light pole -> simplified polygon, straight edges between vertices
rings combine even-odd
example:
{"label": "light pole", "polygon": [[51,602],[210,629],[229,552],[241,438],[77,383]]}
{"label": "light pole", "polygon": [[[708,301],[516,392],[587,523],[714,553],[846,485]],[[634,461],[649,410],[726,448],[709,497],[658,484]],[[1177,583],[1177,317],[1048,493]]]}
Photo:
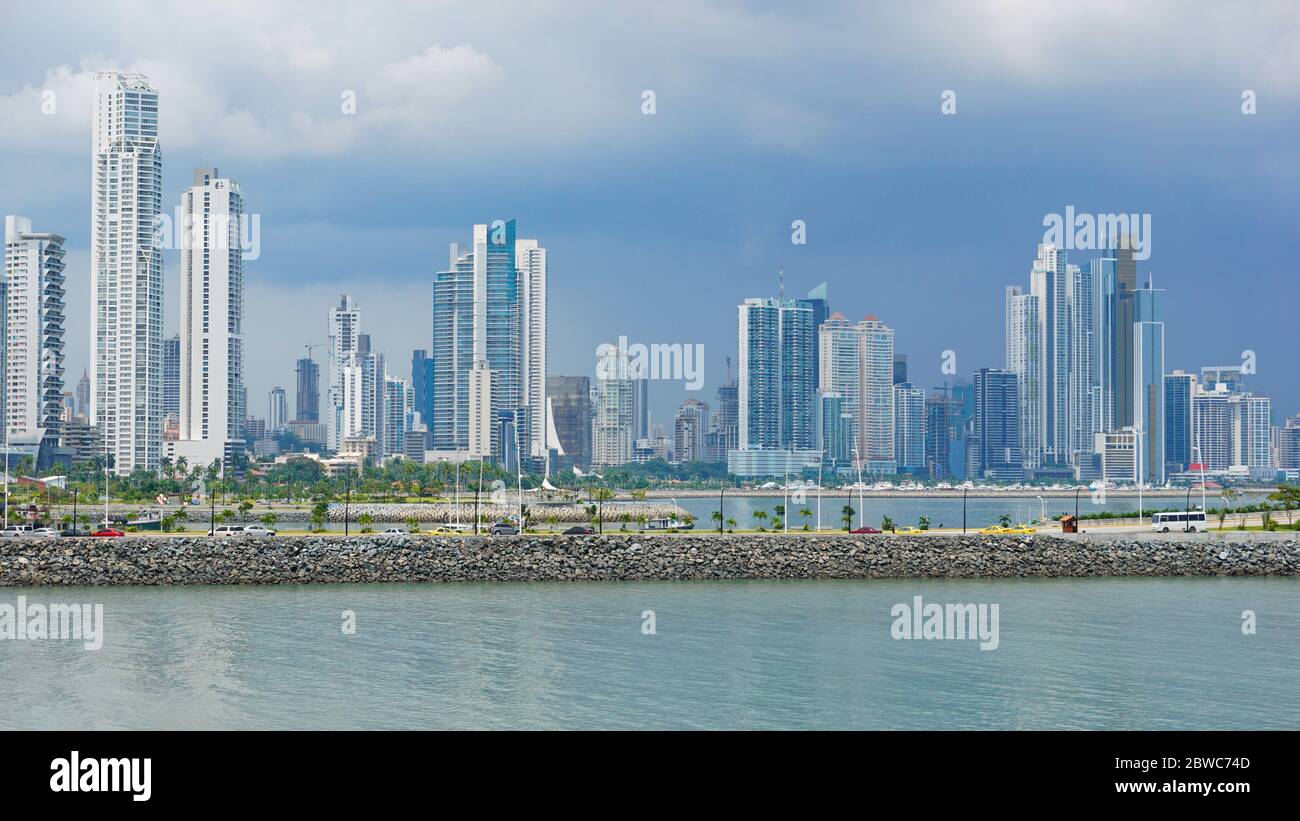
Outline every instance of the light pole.
{"label": "light pole", "polygon": [[346,468],[345,481],[345,537],[349,536],[350,500],[350,487],[351,467]]}
{"label": "light pole", "polygon": [[1139,524],[1144,524],[1142,495],[1143,491],[1144,466],[1142,459],[1142,430],[1141,426],[1136,426],[1135,429],[1137,452],[1136,457],[1137,458],[1136,471],[1138,480],[1139,502],[1137,517],[1139,520]]}
{"label": "light pole", "polygon": [[962,529],[963,534],[966,534],[967,530],[967,496],[968,488],[963,487],[963,494],[962,498],[963,502]]}
{"label": "light pole", "polygon": [[1040,501],[1040,524],[1045,522],[1045,502],[1042,496],[1035,497]]}
{"label": "light pole", "polygon": [[864,501],[860,454],[858,448],[856,439],[855,437],[854,452],[855,462],[857,466],[857,481],[859,493],[859,528],[864,527]]}

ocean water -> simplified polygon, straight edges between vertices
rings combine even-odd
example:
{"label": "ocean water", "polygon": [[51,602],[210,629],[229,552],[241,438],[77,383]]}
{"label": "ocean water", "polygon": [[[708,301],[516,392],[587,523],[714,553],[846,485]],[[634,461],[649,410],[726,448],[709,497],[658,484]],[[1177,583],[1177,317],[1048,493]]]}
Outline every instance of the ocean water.
{"label": "ocean water", "polygon": [[[763,581],[607,583],[536,583],[246,587],[1,589],[0,603],[102,603],[106,633],[102,649],[88,652],[78,641],[0,640],[0,729],[297,728],[700,728],[1095,729],[1300,728],[1300,580],[1284,578]],[[892,608],[919,595],[925,603],[999,605],[998,647],[982,651],[978,640],[902,640],[891,637]],[[1243,635],[1242,612],[1255,612],[1256,634]],[[356,634],[343,633],[343,610],[355,613]],[[646,634],[647,610],[654,613],[654,634]]]}

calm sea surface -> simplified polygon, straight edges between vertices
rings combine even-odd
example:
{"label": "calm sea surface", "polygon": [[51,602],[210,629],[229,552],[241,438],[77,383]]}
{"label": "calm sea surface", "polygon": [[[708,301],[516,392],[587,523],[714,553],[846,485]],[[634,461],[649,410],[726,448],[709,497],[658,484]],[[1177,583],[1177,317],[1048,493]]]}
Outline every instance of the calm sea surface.
{"label": "calm sea surface", "polygon": [[[577,583],[155,588],[0,589],[0,601],[103,603],[107,638],[98,652],[73,641],[0,640],[0,729],[23,728],[1251,728],[1300,728],[1300,581],[1292,579],[915,580],[887,581]],[[920,595],[925,602],[999,604],[999,647],[982,652],[977,641],[891,639],[891,607]],[[1256,612],[1257,634],[1241,632],[1243,610]],[[356,635],[341,631],[344,610],[356,613]],[[642,633],[646,610],[654,610],[655,634]]]}

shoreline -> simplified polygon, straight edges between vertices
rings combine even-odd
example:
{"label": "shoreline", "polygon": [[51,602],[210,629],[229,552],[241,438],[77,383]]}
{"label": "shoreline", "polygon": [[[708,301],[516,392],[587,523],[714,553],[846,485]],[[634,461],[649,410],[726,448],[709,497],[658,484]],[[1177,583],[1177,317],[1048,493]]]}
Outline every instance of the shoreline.
{"label": "shoreline", "polygon": [[189,536],[99,539],[20,539],[0,541],[0,587],[251,585],[489,581],[598,581],[790,579],[1012,578],[1017,577],[1300,576],[1300,538],[1291,535],[1239,533],[1174,539],[1117,534],[1106,537],[936,535],[928,537],[794,534],[761,536],[700,534],[511,537],[408,537],[399,541],[370,536],[219,539]]}

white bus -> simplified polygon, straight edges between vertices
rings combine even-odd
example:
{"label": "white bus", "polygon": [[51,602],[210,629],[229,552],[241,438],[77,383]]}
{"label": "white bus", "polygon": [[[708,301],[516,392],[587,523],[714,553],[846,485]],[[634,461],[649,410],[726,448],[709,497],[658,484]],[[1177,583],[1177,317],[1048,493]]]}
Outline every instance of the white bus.
{"label": "white bus", "polygon": [[1206,531],[1206,515],[1204,511],[1193,511],[1154,513],[1152,519],[1152,530],[1156,532],[1185,531],[1189,532]]}

